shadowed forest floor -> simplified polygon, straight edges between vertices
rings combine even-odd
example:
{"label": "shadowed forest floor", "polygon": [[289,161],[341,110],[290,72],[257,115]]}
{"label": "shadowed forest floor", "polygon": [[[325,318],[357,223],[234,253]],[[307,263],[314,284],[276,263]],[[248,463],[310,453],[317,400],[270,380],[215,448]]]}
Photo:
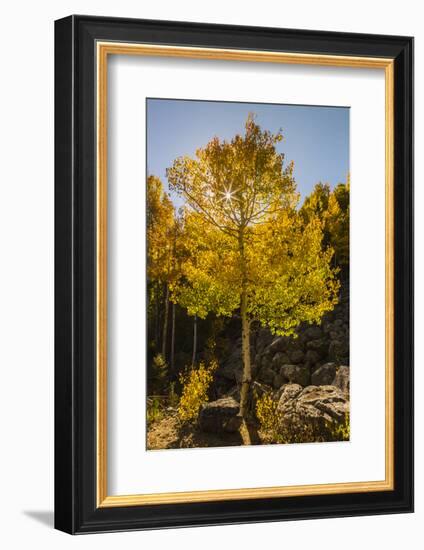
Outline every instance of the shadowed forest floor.
{"label": "shadowed forest floor", "polygon": [[219,434],[203,432],[195,425],[181,425],[176,412],[167,412],[163,418],[152,423],[149,427],[147,434],[147,447],[149,450],[208,447],[220,447],[261,444],[260,437],[254,426],[248,428],[243,424],[238,432],[232,433],[223,432]]}

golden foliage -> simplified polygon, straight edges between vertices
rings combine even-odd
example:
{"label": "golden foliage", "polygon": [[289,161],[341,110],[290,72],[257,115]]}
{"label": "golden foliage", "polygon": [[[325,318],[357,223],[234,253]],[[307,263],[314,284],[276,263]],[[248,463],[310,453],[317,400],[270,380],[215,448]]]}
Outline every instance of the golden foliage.
{"label": "golden foliage", "polygon": [[147,180],[147,217],[148,273],[149,279],[167,283],[174,268],[173,254],[176,229],[174,215],[174,208],[170,199],[164,191],[161,180],[158,177],[150,175]]}
{"label": "golden foliage", "polygon": [[275,146],[282,138],[281,132],[274,134],[260,128],[254,121],[250,114],[246,122],[244,136],[237,135],[229,142],[215,137],[203,148],[196,150],[196,158],[184,157],[177,158],[167,171],[167,175],[171,188],[183,196],[192,210],[198,213],[212,225],[227,235],[238,238],[240,229],[250,224],[260,223],[269,213],[278,211],[284,206],[294,206],[298,199],[293,178],[293,163],[284,166],[284,154],[278,153]]}
{"label": "golden foliage", "polygon": [[249,319],[256,319],[277,334],[293,334],[296,327],[302,321],[319,322],[323,314],[335,306],[339,286],[335,269],[331,268],[332,247],[322,250],[323,229],[321,220],[314,216],[306,225],[297,208],[299,198],[293,176],[293,163],[284,166],[284,155],[277,152],[275,145],[282,139],[282,133],[272,134],[255,124],[253,117],[249,116],[244,136],[237,135],[229,142],[215,138],[203,148],[196,151],[196,158],[183,157],[176,160],[167,173],[171,188],[181,194],[187,204],[184,214],[184,252],[181,264],[181,276],[172,287],[173,298],[191,314],[204,318],[210,311],[220,316],[230,316],[240,307],[243,294]]}
{"label": "golden foliage", "polygon": [[256,402],[256,415],[259,422],[262,430],[266,432],[270,432],[274,433],[277,432],[278,424],[278,416],[277,407],[278,403],[268,394],[264,393]]}
{"label": "golden foliage", "polygon": [[212,361],[207,367],[203,362],[196,368],[187,369],[185,373],[180,374],[180,382],[182,386],[182,393],[179,404],[178,413],[181,421],[186,422],[191,421],[196,419],[199,413],[201,406],[208,401],[208,390],[213,380],[214,372],[218,366],[216,362]]}

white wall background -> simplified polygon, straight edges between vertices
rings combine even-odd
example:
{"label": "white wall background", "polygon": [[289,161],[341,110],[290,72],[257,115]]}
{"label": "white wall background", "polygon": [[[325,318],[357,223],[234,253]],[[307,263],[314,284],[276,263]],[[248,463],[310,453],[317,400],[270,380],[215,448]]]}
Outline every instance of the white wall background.
{"label": "white wall background", "polygon": [[[225,548],[242,544],[246,550],[266,545],[286,548],[353,549],[377,545],[387,550],[403,547],[422,548],[424,515],[424,478],[422,465],[424,457],[424,403],[420,390],[424,383],[423,364],[424,297],[422,284],[416,287],[416,514],[406,515],[339,519],[150,532],[73,537],[52,530],[53,484],[53,20],[72,13],[181,20],[358,32],[414,35],[416,39],[416,202],[418,214],[423,202],[423,151],[424,41],[423,15],[419,2],[414,0],[375,2],[360,0],[344,2],[326,0],[289,2],[238,0],[216,0],[206,3],[195,0],[162,0],[144,3],[127,0],[42,1],[34,2],[16,0],[2,6],[0,96],[0,259],[0,365],[2,376],[0,388],[0,545],[8,549],[32,546],[36,548],[137,548],[141,546],[159,548]],[[424,216],[418,215],[416,223],[416,281],[422,281],[424,274]]]}

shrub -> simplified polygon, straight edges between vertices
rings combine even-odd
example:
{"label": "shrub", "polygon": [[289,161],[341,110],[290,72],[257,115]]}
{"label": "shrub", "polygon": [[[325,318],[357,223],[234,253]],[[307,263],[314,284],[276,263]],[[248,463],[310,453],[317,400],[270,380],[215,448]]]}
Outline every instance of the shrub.
{"label": "shrub", "polygon": [[348,413],[345,417],[344,421],[340,423],[336,424],[337,423],[332,423],[331,425],[327,424],[327,428],[330,436],[328,440],[331,441],[350,441],[350,414]]}
{"label": "shrub", "polygon": [[212,361],[208,366],[201,362],[198,368],[194,368],[188,369],[180,375],[180,381],[182,388],[182,393],[179,404],[178,413],[181,421],[186,422],[192,421],[197,419],[202,404],[208,401],[208,390],[213,380],[213,374],[217,367],[216,361]]}
{"label": "shrub", "polygon": [[269,432],[273,433],[278,431],[279,417],[277,410],[277,402],[272,398],[270,394],[265,393],[257,399],[256,404],[256,415],[261,427],[264,432]]}
{"label": "shrub", "polygon": [[147,424],[151,424],[154,422],[160,421],[163,417],[163,409],[160,402],[158,398],[154,397],[155,398],[148,398],[147,403]]}
{"label": "shrub", "polygon": [[156,392],[162,392],[167,384],[168,366],[162,355],[163,354],[158,353],[153,359],[152,364],[151,374],[153,386]]}

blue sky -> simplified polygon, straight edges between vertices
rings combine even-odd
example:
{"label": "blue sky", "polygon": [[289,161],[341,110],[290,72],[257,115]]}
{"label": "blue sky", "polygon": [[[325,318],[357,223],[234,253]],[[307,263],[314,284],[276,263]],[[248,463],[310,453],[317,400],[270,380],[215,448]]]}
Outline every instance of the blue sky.
{"label": "blue sky", "polygon": [[[332,188],[339,182],[345,182],[349,167],[349,108],[224,102],[157,99],[147,99],[147,173],[159,176],[167,188],[166,169],[171,166],[175,158],[185,155],[194,156],[196,149],[204,145],[215,136],[229,141],[236,133],[244,134],[244,124],[249,112],[255,113],[257,123],[263,128],[276,133],[281,127],[284,138],[277,146],[278,152],[284,152],[286,161],[294,160],[294,174],[302,203],[304,197],[310,193],[316,183],[320,181],[329,183]],[[171,193],[172,201],[178,206],[182,203]]]}

